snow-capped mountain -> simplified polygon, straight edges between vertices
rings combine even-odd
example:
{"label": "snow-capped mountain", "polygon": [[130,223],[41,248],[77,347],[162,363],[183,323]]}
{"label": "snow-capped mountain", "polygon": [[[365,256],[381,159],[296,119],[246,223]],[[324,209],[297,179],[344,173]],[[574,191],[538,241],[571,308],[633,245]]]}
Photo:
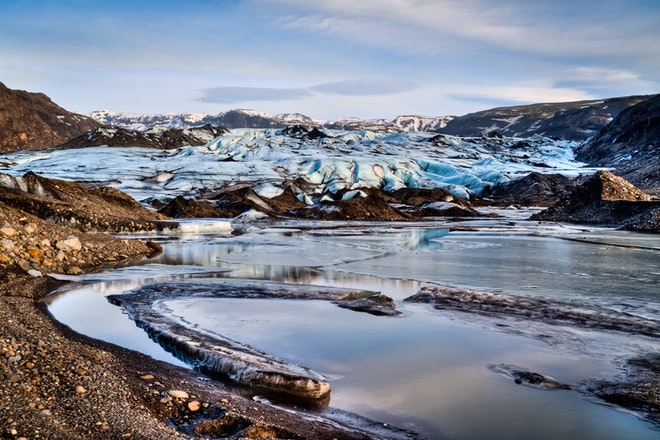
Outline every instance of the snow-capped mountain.
{"label": "snow-capped mountain", "polygon": [[255,110],[239,109],[220,113],[215,115],[195,113],[140,114],[111,112],[105,110],[92,112],[90,116],[103,125],[119,127],[131,130],[145,131],[157,126],[182,129],[206,125],[220,126],[232,129],[237,128],[282,128],[293,125],[316,126],[328,129],[387,132],[420,131],[418,132],[437,131],[445,126],[454,117],[450,116],[431,117],[410,115],[398,116],[393,119],[374,119],[342,118],[334,120],[318,120],[299,113],[289,113],[273,115]]}

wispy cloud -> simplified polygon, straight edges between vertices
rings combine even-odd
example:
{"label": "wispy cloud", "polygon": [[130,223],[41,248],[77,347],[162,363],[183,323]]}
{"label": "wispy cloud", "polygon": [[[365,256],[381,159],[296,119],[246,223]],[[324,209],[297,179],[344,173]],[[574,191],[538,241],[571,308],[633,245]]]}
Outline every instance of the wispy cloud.
{"label": "wispy cloud", "polygon": [[595,97],[577,88],[557,87],[541,85],[526,85],[524,86],[475,87],[474,87],[460,93],[449,93],[452,98],[458,100],[479,100],[495,102],[531,103],[552,102],[566,102],[592,99]]}
{"label": "wispy cloud", "polygon": [[264,0],[296,7],[297,12],[281,25],[313,33],[342,35],[361,41],[402,50],[435,53],[464,49],[467,44],[548,55],[624,56],[657,54],[658,18],[657,12],[649,14],[647,2],[637,1],[623,3],[614,1],[600,0],[537,2],[510,0],[494,2],[489,0],[362,0],[320,0],[313,2],[302,0]]}
{"label": "wispy cloud", "polygon": [[378,95],[389,95],[412,90],[417,87],[414,83],[386,78],[367,78],[338,81],[319,84],[307,87],[289,88],[275,88],[231,86],[209,88],[201,90],[202,96],[197,99],[201,102],[231,104],[249,101],[275,101],[298,100],[317,95],[369,96]]}

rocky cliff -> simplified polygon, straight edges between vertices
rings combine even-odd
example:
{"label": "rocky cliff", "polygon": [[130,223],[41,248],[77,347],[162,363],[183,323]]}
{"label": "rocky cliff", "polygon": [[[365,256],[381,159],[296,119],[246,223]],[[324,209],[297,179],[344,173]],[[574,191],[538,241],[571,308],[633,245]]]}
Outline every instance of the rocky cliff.
{"label": "rocky cliff", "polygon": [[88,117],[70,112],[53,103],[50,98],[43,94],[10,89],[0,82],[0,153],[22,150],[31,150],[51,148],[98,127],[99,123]]}
{"label": "rocky cliff", "polygon": [[660,95],[656,95],[624,110],[608,125],[601,130],[598,135],[577,150],[577,159],[595,166],[613,168],[618,174],[641,188],[648,189],[660,189],[660,126]]}

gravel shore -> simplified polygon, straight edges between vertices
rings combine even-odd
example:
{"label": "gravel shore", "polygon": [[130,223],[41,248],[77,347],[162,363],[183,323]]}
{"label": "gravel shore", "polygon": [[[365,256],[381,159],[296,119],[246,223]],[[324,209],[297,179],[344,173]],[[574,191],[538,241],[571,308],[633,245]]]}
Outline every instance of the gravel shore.
{"label": "gravel shore", "polygon": [[126,349],[81,335],[54,320],[42,299],[64,283],[46,274],[50,273],[73,274],[104,270],[118,264],[125,265],[159,251],[159,246],[148,241],[120,239],[107,234],[88,233],[50,222],[0,202],[0,375],[0,439],[126,439],[237,438],[330,439],[415,438],[415,434],[363,419],[356,415],[342,414],[343,423],[291,410],[285,410],[235,394],[221,382],[210,379],[195,371],[175,366]]}
{"label": "gravel shore", "polygon": [[344,438],[366,439],[372,436],[326,421],[305,419],[298,414],[282,410],[236,395],[224,388],[220,382],[212,381],[191,370],[183,369],[113,345],[79,335],[50,318],[45,303],[38,301],[60,283],[48,277],[32,277],[17,270],[4,269],[0,275],[4,281],[0,290],[0,367],[5,380],[0,382],[0,433],[1,438],[85,439],[275,438]]}

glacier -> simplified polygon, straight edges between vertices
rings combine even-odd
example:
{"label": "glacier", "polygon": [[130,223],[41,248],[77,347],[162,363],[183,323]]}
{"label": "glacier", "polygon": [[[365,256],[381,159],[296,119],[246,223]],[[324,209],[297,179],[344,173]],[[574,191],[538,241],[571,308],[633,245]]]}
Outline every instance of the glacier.
{"label": "glacier", "polygon": [[155,199],[167,200],[179,195],[202,199],[205,192],[240,185],[251,186],[262,197],[271,198],[280,194],[292,183],[298,199],[309,204],[316,203],[329,193],[375,187],[390,191],[405,187],[430,189],[439,188],[447,190],[459,198],[468,199],[485,193],[492,187],[519,179],[531,172],[564,174],[572,176],[593,171],[575,159],[574,152],[579,143],[570,141],[559,141],[539,136],[528,138],[479,137],[475,138],[458,137],[425,132],[389,133],[366,131],[324,130],[317,136],[311,136],[309,131],[288,129],[234,129],[201,146],[189,146],[173,150],[167,150],[133,147],[90,147],[72,150],[50,150],[38,152],[17,152],[0,156],[0,170],[10,175],[21,175],[29,171],[48,177],[116,187],[143,202]]}

